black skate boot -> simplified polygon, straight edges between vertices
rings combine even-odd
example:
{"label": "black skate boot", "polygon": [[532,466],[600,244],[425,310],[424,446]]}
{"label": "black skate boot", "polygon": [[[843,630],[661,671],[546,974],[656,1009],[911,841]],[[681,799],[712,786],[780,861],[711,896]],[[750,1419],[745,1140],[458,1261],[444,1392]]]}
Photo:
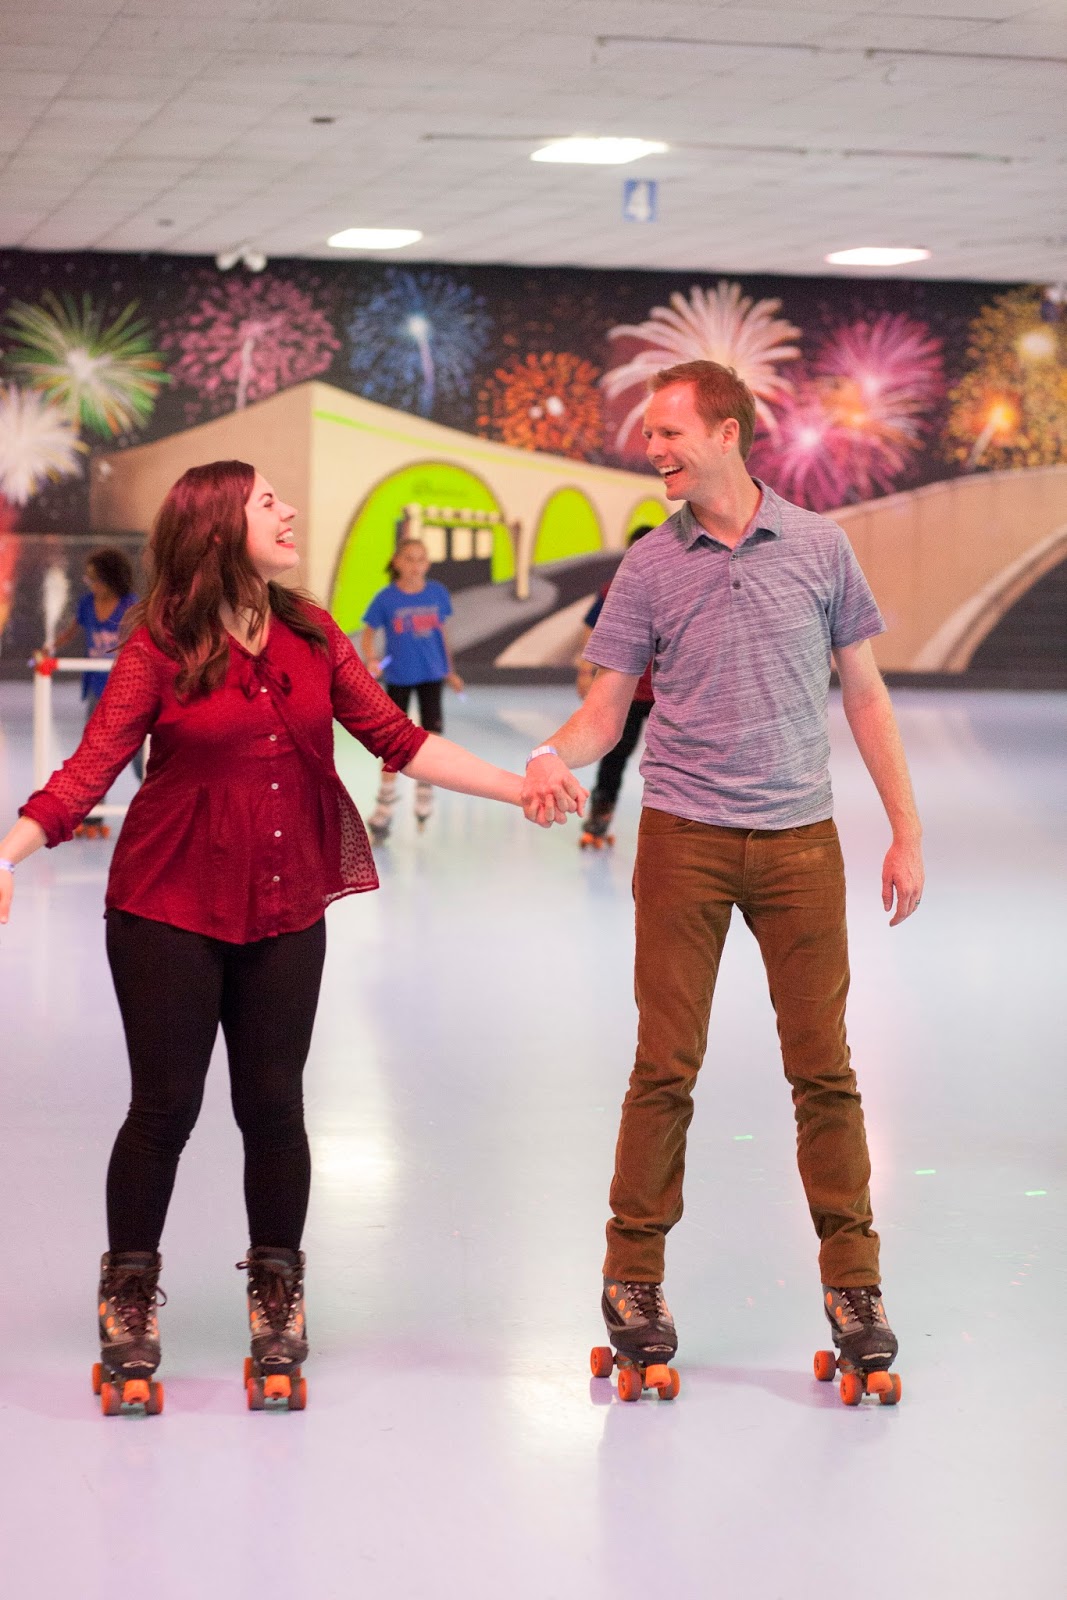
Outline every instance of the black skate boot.
{"label": "black skate boot", "polygon": [[156,1252],[116,1252],[102,1256],[98,1301],[98,1314],[101,1361],[94,1365],[92,1375],[93,1393],[99,1395],[104,1415],[118,1415],[124,1411],[157,1414],[163,1410],[164,1388],[152,1378],[161,1360],[157,1308],[167,1298],[157,1285],[162,1260]]}
{"label": "black skate boot", "polygon": [[831,1381],[836,1372],[841,1374],[840,1390],[842,1401],[848,1405],[857,1405],[865,1394],[877,1394],[881,1404],[890,1405],[900,1402],[902,1389],[901,1378],[888,1371],[897,1354],[898,1343],[888,1323],[879,1286],[837,1287],[823,1285],[824,1310],[831,1327],[836,1352],[820,1351],[815,1356],[815,1375],[821,1381]]}
{"label": "black skate boot", "polygon": [[305,1254],[281,1247],[253,1247],[237,1266],[248,1271],[248,1307],[252,1355],[245,1360],[244,1373],[249,1409],[305,1409],[307,1386],[300,1369],[308,1354],[303,1289]]}
{"label": "black skate boot", "polygon": [[620,1399],[625,1401],[638,1400],[644,1388],[656,1388],[662,1399],[673,1399],[680,1390],[679,1374],[667,1364],[676,1351],[678,1341],[674,1322],[659,1284],[604,1279],[602,1310],[609,1338],[614,1349],[596,1346],[591,1354],[591,1369],[595,1377],[609,1377],[614,1366],[618,1368],[617,1386]]}
{"label": "black skate boot", "polygon": [[583,829],[579,841],[579,847],[583,850],[590,848],[599,851],[613,846],[615,842],[614,836],[609,830],[613,819],[614,807],[602,808],[593,803],[588,817],[583,824]]}

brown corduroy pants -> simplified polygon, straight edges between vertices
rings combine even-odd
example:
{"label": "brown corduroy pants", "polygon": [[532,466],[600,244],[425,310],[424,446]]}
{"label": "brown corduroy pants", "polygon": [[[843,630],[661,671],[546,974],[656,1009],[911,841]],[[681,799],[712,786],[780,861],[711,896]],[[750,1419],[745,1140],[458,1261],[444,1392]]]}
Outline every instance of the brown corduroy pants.
{"label": "brown corduroy pants", "polygon": [[639,1013],[637,1055],[623,1107],[612,1187],[605,1276],[624,1280],[663,1282],[665,1236],[681,1216],[686,1135],[693,1111],[692,1090],[706,1050],[709,1017],[721,954],[735,904],[759,943],[777,1021],[785,1072],[796,1108],[798,1167],[820,1244],[821,1281],[839,1287],[879,1283],[879,1240],[872,1227],[869,1190],[870,1168],[862,1109],[846,1041],[844,1015],[849,982],[843,861],[833,820],[777,831],[715,827],[647,808],[642,813],[634,881],[636,920],[635,990]]}

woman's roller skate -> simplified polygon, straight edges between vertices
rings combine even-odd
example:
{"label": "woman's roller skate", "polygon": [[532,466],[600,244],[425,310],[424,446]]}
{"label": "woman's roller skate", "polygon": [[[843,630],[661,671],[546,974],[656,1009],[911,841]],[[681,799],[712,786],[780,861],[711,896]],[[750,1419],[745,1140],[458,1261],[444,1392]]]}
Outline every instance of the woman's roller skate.
{"label": "woman's roller skate", "polygon": [[99,1333],[102,1359],[92,1368],[93,1393],[99,1396],[104,1415],[134,1414],[159,1414],[164,1406],[164,1387],[153,1378],[161,1357],[156,1306],[167,1298],[157,1285],[162,1260],[156,1252],[117,1252],[103,1255],[98,1296]]}
{"label": "woman's roller skate", "polygon": [[680,1376],[668,1363],[677,1350],[677,1336],[674,1322],[659,1284],[604,1279],[602,1310],[612,1348],[594,1346],[590,1358],[591,1370],[595,1378],[610,1378],[613,1368],[618,1368],[617,1391],[621,1401],[637,1401],[645,1389],[656,1389],[661,1399],[674,1399],[680,1391]]}
{"label": "woman's roller skate", "polygon": [[433,810],[433,804],[434,790],[431,784],[421,781],[416,781],[414,812],[418,831],[423,832]]}
{"label": "woman's roller skate", "polygon": [[248,1271],[248,1309],[251,1338],[251,1356],[244,1361],[244,1376],[248,1407],[253,1410],[272,1409],[303,1410],[307,1404],[307,1385],[300,1368],[308,1353],[304,1307],[303,1285],[305,1254],[285,1248],[253,1247],[237,1266]]}
{"label": "woman's roller skate", "polygon": [[583,850],[590,848],[598,851],[614,846],[615,837],[609,830],[613,819],[614,807],[605,808],[599,807],[594,803],[591,808],[590,814],[583,824],[583,830],[579,839],[579,847]]}
{"label": "woman's roller skate", "polygon": [[874,1286],[835,1288],[823,1284],[824,1309],[831,1326],[835,1351],[819,1350],[814,1357],[814,1375],[820,1382],[831,1382],[836,1373],[840,1373],[840,1398],[848,1406],[858,1405],[865,1395],[877,1395],[881,1405],[895,1405],[900,1401],[902,1390],[901,1377],[888,1370],[897,1354],[898,1343],[888,1323],[879,1288]]}
{"label": "woman's roller skate", "polygon": [[385,842],[391,829],[393,811],[396,801],[396,775],[383,773],[374,810],[368,819],[367,826],[373,844],[379,845]]}

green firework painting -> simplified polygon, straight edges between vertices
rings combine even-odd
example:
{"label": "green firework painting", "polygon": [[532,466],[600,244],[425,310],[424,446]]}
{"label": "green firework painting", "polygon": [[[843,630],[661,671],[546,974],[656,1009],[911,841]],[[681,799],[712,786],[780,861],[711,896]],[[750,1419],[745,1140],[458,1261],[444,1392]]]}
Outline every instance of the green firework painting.
{"label": "green firework painting", "polygon": [[11,342],[5,365],[24,385],[39,392],[68,415],[81,428],[107,440],[143,427],[151,416],[161,386],[170,382],[145,320],[137,316],[137,301],[130,303],[108,326],[87,292],[79,302],[72,296],[45,290],[37,305],[18,300],[9,308],[4,331]]}

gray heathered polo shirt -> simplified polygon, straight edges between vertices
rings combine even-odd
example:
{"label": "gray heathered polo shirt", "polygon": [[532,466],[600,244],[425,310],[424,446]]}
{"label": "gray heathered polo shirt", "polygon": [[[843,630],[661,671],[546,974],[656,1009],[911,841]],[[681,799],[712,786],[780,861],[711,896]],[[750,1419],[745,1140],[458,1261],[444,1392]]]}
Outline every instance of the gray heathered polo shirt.
{"label": "gray heathered polo shirt", "polygon": [[644,804],[687,819],[724,826],[782,830],[832,816],[827,707],[832,648],[858,643],[885,630],[881,615],[843,530],[834,521],[792,505],[761,483],[762,500],[747,535],[732,553],[697,524],[688,504],[626,552],[584,655],[597,665],[629,674],[641,673],[652,658],[655,705],[648,721],[643,762]]}

